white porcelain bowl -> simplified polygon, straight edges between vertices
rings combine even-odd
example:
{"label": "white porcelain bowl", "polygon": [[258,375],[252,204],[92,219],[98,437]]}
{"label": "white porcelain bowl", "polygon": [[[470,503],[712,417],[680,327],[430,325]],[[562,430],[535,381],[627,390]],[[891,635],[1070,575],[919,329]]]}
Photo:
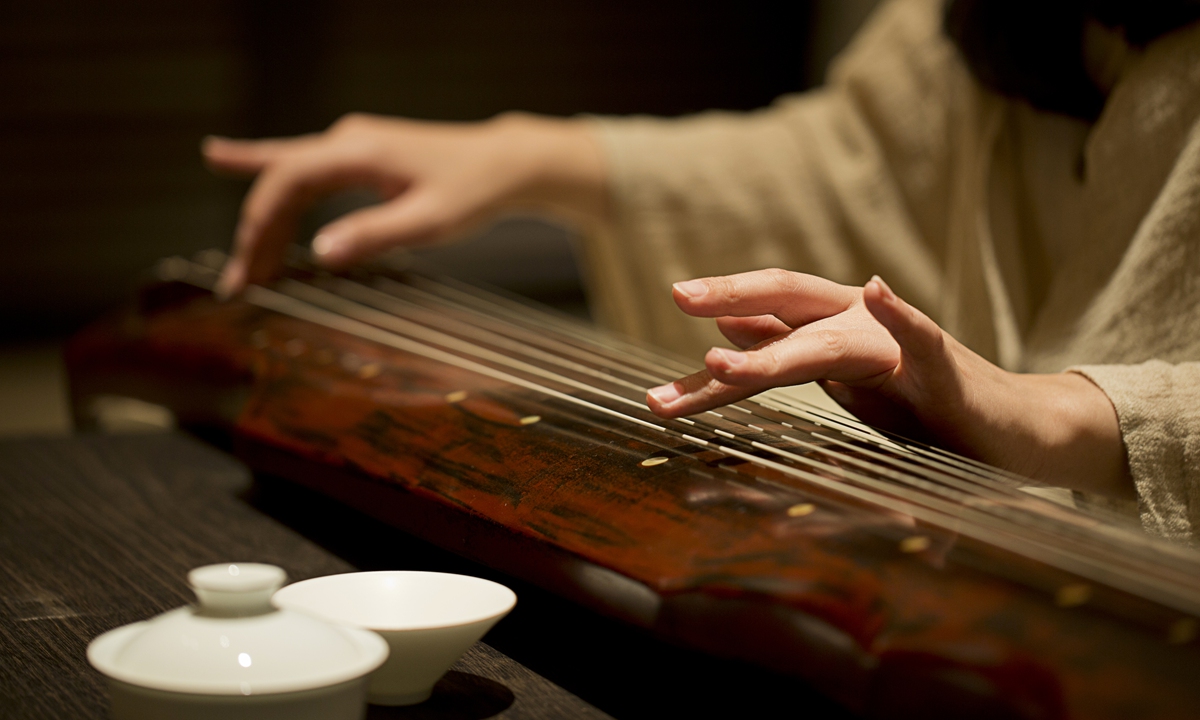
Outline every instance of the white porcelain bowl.
{"label": "white porcelain bowl", "polygon": [[487,580],[463,575],[410,571],[385,571],[324,576],[289,585],[276,592],[272,601],[280,608],[307,613],[326,621],[374,630],[386,640],[390,649],[388,660],[371,675],[368,702],[381,705],[411,705],[428,699],[434,685],[457,659],[515,606],[516,596],[508,587]]}

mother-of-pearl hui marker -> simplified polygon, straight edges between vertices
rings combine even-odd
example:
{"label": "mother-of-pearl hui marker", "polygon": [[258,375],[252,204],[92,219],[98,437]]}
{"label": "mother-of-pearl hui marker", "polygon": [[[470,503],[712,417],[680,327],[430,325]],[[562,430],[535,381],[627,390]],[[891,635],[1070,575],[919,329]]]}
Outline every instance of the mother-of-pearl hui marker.
{"label": "mother-of-pearl hui marker", "polygon": [[790,506],[787,510],[787,515],[793,518],[804,517],[811,514],[816,510],[816,506],[810,503],[801,503]]}
{"label": "mother-of-pearl hui marker", "polygon": [[918,553],[929,549],[931,542],[929,538],[925,536],[911,536],[904,539],[900,542],[900,551],[907,553]]}

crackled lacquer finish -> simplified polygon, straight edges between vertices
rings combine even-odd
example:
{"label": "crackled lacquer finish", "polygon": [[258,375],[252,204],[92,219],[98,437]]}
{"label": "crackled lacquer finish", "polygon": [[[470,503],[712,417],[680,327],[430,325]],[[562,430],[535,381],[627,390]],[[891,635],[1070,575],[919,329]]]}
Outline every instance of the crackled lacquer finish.
{"label": "crackled lacquer finish", "polygon": [[1167,643],[1169,630],[1181,618],[1166,609],[1098,587],[1082,607],[1056,607],[1053,590],[1073,583],[1066,574],[847,500],[797,479],[525,389],[236,302],[224,304],[169,286],[154,293],[155,301],[99,324],[75,338],[67,353],[75,400],[81,412],[97,393],[130,394],[174,406],[184,421],[226,428],[249,464],[305,483],[420,536],[686,645],[805,677],[855,710],[876,717],[1179,718],[1200,714],[1200,656],[1194,643]]}

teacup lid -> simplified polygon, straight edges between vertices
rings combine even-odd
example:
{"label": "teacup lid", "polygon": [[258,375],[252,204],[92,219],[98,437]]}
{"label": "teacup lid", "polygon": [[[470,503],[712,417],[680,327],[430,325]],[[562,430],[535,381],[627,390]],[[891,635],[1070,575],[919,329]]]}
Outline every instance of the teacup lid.
{"label": "teacup lid", "polygon": [[200,604],[178,608],[146,621],[120,627],[95,638],[88,647],[89,662],[107,676],[133,685],[175,692],[221,695],[259,695],[297,691],[329,686],[365,675],[383,663],[389,651],[385,640],[370,631],[330,624],[301,613],[273,608],[269,598],[287,579],[282,568],[256,563],[227,563],[196,568],[187,576]]}

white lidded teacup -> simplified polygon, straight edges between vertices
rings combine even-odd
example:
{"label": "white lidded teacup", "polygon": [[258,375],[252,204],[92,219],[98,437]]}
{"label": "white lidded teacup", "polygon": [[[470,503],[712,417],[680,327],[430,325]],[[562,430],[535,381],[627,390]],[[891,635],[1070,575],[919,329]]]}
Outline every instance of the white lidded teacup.
{"label": "white lidded teacup", "polygon": [[368,702],[380,705],[412,705],[428,699],[434,686],[458,658],[514,607],[517,597],[509,588],[491,581],[463,575],[412,571],[380,571],[326,576],[295,583],[275,592],[274,603],[282,608],[309,613],[323,620],[373,630],[386,640],[390,648],[388,661],[371,675]]}
{"label": "white lidded teacup", "polygon": [[291,719],[358,720],[364,716],[367,675],[386,660],[388,646],[374,633],[324,622],[307,614],[277,609],[269,600],[287,577],[279,567],[255,563],[226,563],[194,569],[187,577],[200,602],[99,635],[88,646],[88,660],[111,681],[112,716],[118,720],[153,718],[257,720]]}

